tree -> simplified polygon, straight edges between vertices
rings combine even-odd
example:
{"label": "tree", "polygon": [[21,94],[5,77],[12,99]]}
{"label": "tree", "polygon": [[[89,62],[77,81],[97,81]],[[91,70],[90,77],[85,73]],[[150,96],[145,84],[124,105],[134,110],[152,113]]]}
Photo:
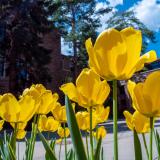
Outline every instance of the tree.
{"label": "tree", "polygon": [[113,28],[111,27],[118,29],[116,30],[121,30],[127,27],[132,26],[137,29],[141,30],[142,32],[143,40],[142,53],[144,53],[147,47],[148,43],[148,41],[150,41],[154,43],[155,43],[155,36],[154,32],[149,29],[137,18],[136,17],[134,11],[125,11],[127,12],[123,12],[121,13],[117,12],[106,22],[107,28]]}
{"label": "tree", "polygon": [[[56,12],[53,12],[53,14],[52,18],[58,29],[59,27],[61,34],[64,39],[64,41],[70,43],[72,48],[73,60],[73,64],[74,68],[73,70],[74,76],[73,74],[74,80],[77,76],[77,70],[83,68],[87,66],[87,60],[88,58],[85,47],[85,40],[90,37],[91,37],[95,40],[97,35],[97,31],[96,33],[97,28],[101,26],[100,21],[97,15],[100,13],[95,9],[97,1],[95,0],[85,0],[87,1],[81,0],[64,0]],[[112,9],[106,9],[105,12],[108,12]],[[102,10],[99,12],[103,12]]]}
{"label": "tree", "polygon": [[47,71],[46,64],[48,64],[50,60],[50,51],[41,45],[43,41],[43,35],[49,32],[53,29],[53,24],[48,18],[49,14],[49,10],[46,9],[46,5],[48,5],[48,1],[38,0],[1,0],[0,3],[0,50],[1,48],[0,54],[5,57],[9,65],[8,69],[9,79],[9,88],[12,93],[17,93],[19,89],[24,89],[19,85],[23,85],[23,83],[19,83],[19,80],[22,80],[22,78],[27,78],[27,73],[30,79],[30,83],[39,82],[45,82],[49,76]]}

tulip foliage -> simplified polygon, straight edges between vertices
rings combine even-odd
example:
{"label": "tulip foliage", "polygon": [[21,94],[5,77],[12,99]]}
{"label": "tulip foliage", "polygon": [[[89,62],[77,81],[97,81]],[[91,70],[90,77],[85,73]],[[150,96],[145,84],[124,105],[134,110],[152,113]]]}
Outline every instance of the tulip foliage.
{"label": "tulip foliage", "polygon": [[[45,159],[50,160],[56,160],[61,158],[61,150],[63,144],[65,153],[64,156],[66,160],[103,160],[103,140],[107,134],[104,124],[108,119],[110,111],[110,107],[113,107],[113,120],[114,152],[113,156],[114,160],[118,160],[118,144],[117,109],[118,105],[117,94],[117,80],[124,80],[128,81],[127,86],[132,101],[132,105],[135,111],[132,115],[129,111],[124,111],[124,115],[128,128],[133,132],[135,153],[135,160],[142,160],[143,156],[141,150],[141,144],[139,139],[139,135],[142,135],[147,157],[149,160],[153,160],[153,153],[152,144],[154,135],[156,142],[158,156],[160,160],[160,140],[158,132],[154,130],[154,122],[160,115],[160,102],[159,98],[160,92],[160,71],[155,71],[148,76],[144,82],[136,83],[130,80],[129,80],[135,72],[141,70],[145,63],[149,63],[154,61],[157,59],[155,51],[151,51],[141,56],[142,38],[141,32],[130,27],[119,31],[112,29],[105,30],[100,34],[93,45],[90,37],[86,42],[86,48],[89,58],[89,68],[84,68],[77,78],[75,84],[70,82],[62,85],[60,89],[65,95],[65,105],[61,105],[58,101],[59,97],[58,94],[46,89],[42,84],[37,84],[25,89],[18,99],[12,93],[6,93],[0,96],[0,129],[3,133],[3,126],[4,122],[8,122],[12,127],[12,133],[9,134],[4,131],[4,138],[0,139],[0,159],[11,160],[19,159],[17,152],[17,144],[19,140],[24,139],[26,143],[26,147],[25,154],[23,159],[28,160],[33,160],[34,158],[36,140],[38,135],[45,149]],[[104,106],[105,101],[110,96],[110,92],[111,88],[113,94],[113,106]],[[27,130],[27,123],[32,121],[32,129],[28,137],[26,136]],[[150,145],[147,144],[145,134],[150,132]],[[68,147],[68,138],[70,135],[72,142],[72,147]],[[107,81],[113,81],[112,89]],[[79,110],[75,112],[75,105],[79,106]]]}

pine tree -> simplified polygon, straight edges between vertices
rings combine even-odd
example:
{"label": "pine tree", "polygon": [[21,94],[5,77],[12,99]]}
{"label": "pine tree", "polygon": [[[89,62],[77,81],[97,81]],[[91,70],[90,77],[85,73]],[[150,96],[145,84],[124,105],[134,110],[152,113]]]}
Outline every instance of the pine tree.
{"label": "pine tree", "polygon": [[[85,45],[85,40],[90,37],[94,40],[95,40],[97,36],[97,31],[96,33],[97,28],[101,26],[99,18],[97,15],[100,14],[96,10],[96,5],[97,1],[95,0],[85,0],[87,1],[81,0],[64,0],[60,5],[60,6],[56,12],[53,12],[53,14],[52,18],[56,25],[59,29],[63,38],[64,38],[65,42],[70,42],[72,47],[73,61],[73,65],[74,67],[73,72],[74,76],[73,74],[74,79],[76,78],[78,70],[87,66],[87,62],[88,56],[86,52]],[[112,9],[108,10],[110,9],[104,11],[108,12]]]}
{"label": "pine tree", "polygon": [[[43,35],[49,32],[53,29],[53,23],[48,18],[49,14],[49,10],[47,9],[48,1],[42,0],[1,0],[0,3],[0,38],[0,50],[1,48],[0,54],[4,56],[9,64],[8,70],[9,80],[9,87],[11,92],[16,93],[23,88],[23,84],[18,82],[22,78],[26,78],[26,69],[29,75],[30,83],[41,82],[45,82],[49,76],[47,72],[46,64],[48,64],[50,60],[50,51],[42,46]],[[23,75],[25,77],[19,77]]]}
{"label": "pine tree", "polygon": [[116,12],[106,23],[107,28],[113,28],[111,27],[118,29],[116,30],[121,30],[127,27],[132,26],[137,29],[141,30],[142,32],[143,40],[142,53],[144,53],[147,47],[148,43],[148,41],[152,42],[153,44],[155,41],[155,35],[153,31],[149,29],[137,18],[136,17],[134,11],[128,11],[124,12],[120,12],[122,13]]}

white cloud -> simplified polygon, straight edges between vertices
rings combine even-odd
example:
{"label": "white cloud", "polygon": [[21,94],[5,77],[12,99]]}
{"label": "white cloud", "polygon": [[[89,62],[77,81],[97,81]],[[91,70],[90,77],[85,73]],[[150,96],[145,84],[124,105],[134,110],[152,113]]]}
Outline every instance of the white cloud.
{"label": "white cloud", "polygon": [[134,5],[131,9],[133,9],[135,12],[136,17],[140,19],[147,27],[155,31],[158,31],[160,28],[160,4],[155,0],[143,0]]}
{"label": "white cloud", "polygon": [[[105,28],[106,30],[106,24],[107,20],[111,17],[116,10],[114,7],[113,10],[111,12],[101,15],[100,14],[98,18],[100,19],[100,22],[102,26],[98,28],[98,32],[100,32],[104,30]],[[98,11],[100,9],[106,8],[107,4],[102,2],[100,2],[96,4],[96,10]],[[121,1],[119,0],[118,0],[116,1]],[[109,0],[111,1],[113,0]]]}
{"label": "white cloud", "polygon": [[[115,7],[118,5],[123,5],[123,0],[106,0],[109,2],[109,6],[114,7],[112,8],[114,9],[110,12],[99,16],[100,21],[102,25],[102,26],[98,28],[98,32],[99,32],[103,31],[106,27],[106,23],[107,21],[117,10],[118,9],[114,8]],[[107,7],[107,4],[102,2],[97,2],[96,6],[96,10],[102,9]]]}
{"label": "white cloud", "polygon": [[114,7],[118,5],[122,5],[123,4],[123,0],[108,0],[108,1],[110,4],[110,6]]}

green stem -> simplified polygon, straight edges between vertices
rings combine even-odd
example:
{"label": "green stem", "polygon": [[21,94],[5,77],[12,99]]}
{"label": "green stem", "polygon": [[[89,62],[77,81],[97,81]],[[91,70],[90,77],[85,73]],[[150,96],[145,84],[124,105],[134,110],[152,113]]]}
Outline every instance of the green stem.
{"label": "green stem", "polygon": [[152,148],[153,140],[153,117],[151,117],[150,120],[150,151],[149,160],[152,160],[153,158],[153,152]]}
{"label": "green stem", "polygon": [[17,131],[17,127],[18,123],[15,123],[14,129],[11,141],[11,146],[15,155],[16,155],[16,139]]}
{"label": "green stem", "polygon": [[18,143],[18,160],[19,160],[19,141]]}
{"label": "green stem", "polygon": [[90,109],[90,143],[91,151],[90,149],[91,153],[91,160],[94,160],[93,147],[93,143],[92,130],[92,106]]}
{"label": "green stem", "polygon": [[66,135],[66,127],[64,122],[64,136],[65,148],[65,156],[66,160],[67,160],[67,148]]}
{"label": "green stem", "polygon": [[146,134],[142,133],[142,137],[143,139],[144,145],[148,159],[149,159],[149,154],[146,141],[145,135]]}
{"label": "green stem", "polygon": [[86,142],[86,147],[88,160],[89,160],[89,154],[88,141],[88,136],[87,132],[85,132]]}
{"label": "green stem", "polygon": [[60,160],[61,154],[61,150],[63,139],[62,137],[62,140],[60,144],[59,155],[59,160]]}
{"label": "green stem", "polygon": [[39,115],[34,115],[33,127],[32,130],[33,130],[31,134],[31,144],[29,145],[31,145],[29,149],[29,160],[32,160],[33,159],[33,155],[34,151],[36,138],[38,125],[39,121]]}
{"label": "green stem", "polygon": [[114,160],[118,160],[118,142],[117,133],[118,129],[117,124],[117,80],[113,80],[113,125],[114,139]]}
{"label": "green stem", "polygon": [[160,149],[157,137],[155,130],[154,128],[153,131],[155,139],[157,149],[158,155],[158,160],[160,160],[160,150],[159,147]]}
{"label": "green stem", "polygon": [[47,134],[47,138],[49,142],[50,136],[50,132],[48,130]]}

